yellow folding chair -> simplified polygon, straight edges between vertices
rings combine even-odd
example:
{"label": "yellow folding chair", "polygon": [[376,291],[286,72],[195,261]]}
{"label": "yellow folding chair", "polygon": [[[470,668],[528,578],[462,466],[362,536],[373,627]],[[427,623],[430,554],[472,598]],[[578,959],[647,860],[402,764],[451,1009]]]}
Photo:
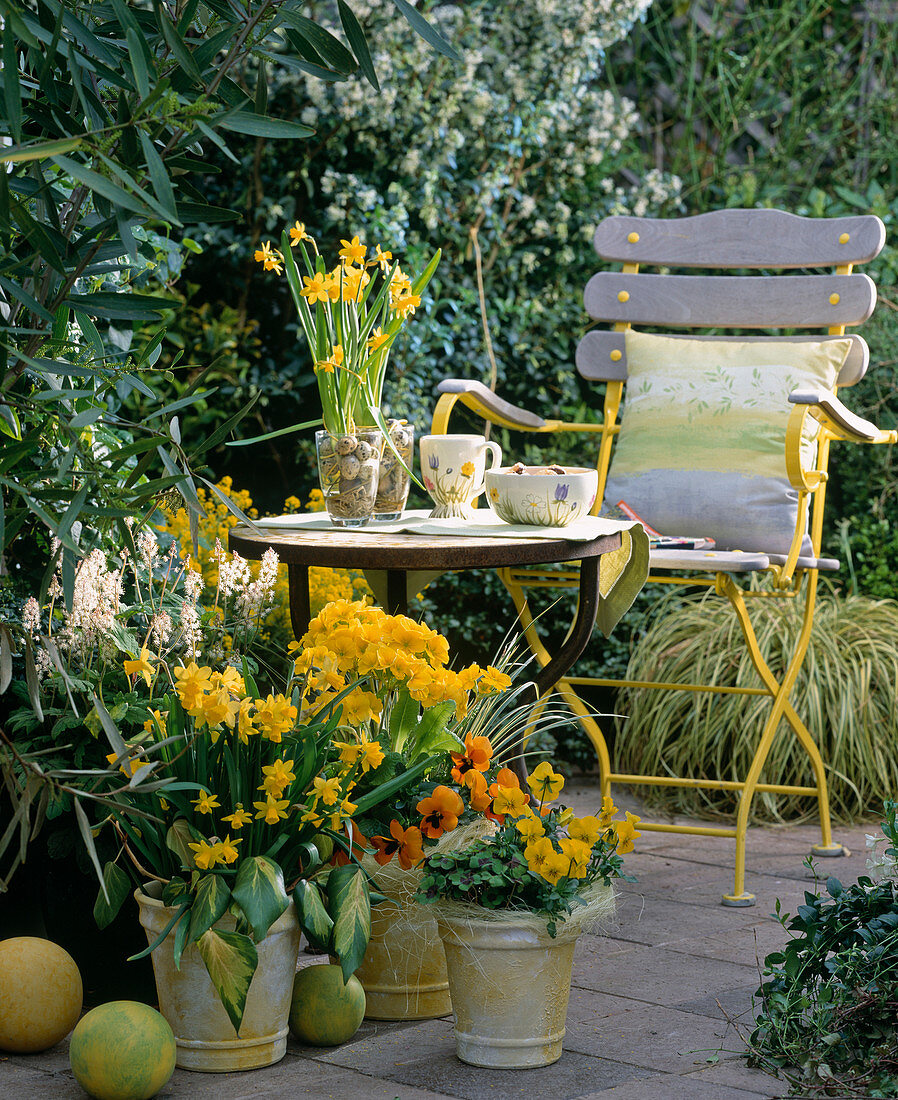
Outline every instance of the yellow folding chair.
{"label": "yellow folding chair", "polygon": [[[662,534],[714,537],[715,549],[653,550],[649,582],[707,587],[730,601],[759,679],[750,685],[652,683],[568,676],[555,686],[581,721],[597,752],[603,796],[617,783],[730,790],[737,798],[735,823],[725,828],[643,822],[643,829],[733,838],[736,844],[734,889],[722,901],[733,906],[753,905],[754,896],[745,890],[745,843],[750,807],[756,791],[817,798],[822,841],[812,849],[818,857],[844,854],[831,835],[825,766],[812,735],[789,700],[810,641],[819,572],[839,569],[838,561],[820,556],[828,459],[831,442],[891,443],[898,437],[851,413],[837,397],[838,388],[855,384],[865,374],[870,354],[862,338],[844,332],[871,315],[877,296],[872,280],[852,268],[877,256],[884,242],[884,225],[875,215],[813,220],[773,209],[720,211],[679,219],[605,218],[595,233],[595,248],[602,259],[622,263],[622,270],[596,273],[585,288],[588,315],[613,327],[588,331],[577,349],[576,366],[583,378],[604,385],[604,411],[600,424],[575,424],[549,420],[505,402],[477,381],[447,379],[442,382],[431,431],[447,433],[452,409],[459,402],[494,425],[541,434],[576,431],[598,433],[599,504],[624,502]],[[626,774],[613,770],[605,736],[574,689],[586,684],[661,690],[729,692],[767,696],[771,702],[762,729],[750,733],[757,746],[748,772],[741,780]],[[748,605],[762,599],[803,600],[802,626],[784,675],[778,681],[761,655]],[[528,588],[573,586],[577,574],[505,569],[499,572],[514,601],[528,642],[542,666],[549,660],[528,605]],[[763,770],[775,738],[793,733],[810,758],[815,785],[797,786],[767,781]],[[664,334],[633,329],[633,325],[662,329],[767,330],[766,335]],[[818,329],[818,334],[775,334],[783,330]],[[695,274],[692,269],[723,270],[729,274]],[[803,274],[767,274],[770,270],[798,270]],[[664,268],[663,272],[643,273],[642,265]]]}

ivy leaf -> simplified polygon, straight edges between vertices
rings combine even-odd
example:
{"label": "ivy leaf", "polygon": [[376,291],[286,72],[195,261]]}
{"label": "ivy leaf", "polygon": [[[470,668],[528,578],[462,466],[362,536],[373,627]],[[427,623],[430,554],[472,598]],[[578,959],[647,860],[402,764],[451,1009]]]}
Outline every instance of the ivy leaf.
{"label": "ivy leaf", "polygon": [[241,862],[232,891],[233,897],[243,911],[251,927],[256,943],[260,942],[267,934],[270,927],[285,911],[289,903],[285,889],[283,873],[280,867],[273,861],[264,856],[255,856]]}
{"label": "ivy leaf", "polygon": [[198,948],[213,985],[218,993],[222,1004],[238,1035],[241,1026],[249,988],[258,963],[258,953],[250,937],[237,933],[210,929],[201,936],[197,943]]}

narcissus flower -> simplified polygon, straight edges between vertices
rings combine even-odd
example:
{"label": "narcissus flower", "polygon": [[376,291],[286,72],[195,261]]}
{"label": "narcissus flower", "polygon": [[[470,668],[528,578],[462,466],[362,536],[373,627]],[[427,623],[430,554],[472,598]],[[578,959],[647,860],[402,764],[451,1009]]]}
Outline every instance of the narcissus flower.
{"label": "narcissus flower", "polygon": [[229,823],[234,830],[238,831],[245,825],[252,821],[252,815],[243,809],[243,804],[238,802],[236,808],[232,814],[222,816],[222,820]]}
{"label": "narcissus flower", "polygon": [[458,819],[464,810],[464,804],[459,794],[443,784],[435,788],[431,796],[420,801],[417,805],[417,811],[423,815],[420,825],[422,833],[430,839],[436,839],[446,832],[454,830],[458,823]]}
{"label": "narcissus flower", "polygon": [[340,258],[351,264],[356,263],[363,263],[367,250],[366,246],[361,244],[358,236],[354,236],[350,241],[341,238],[342,247],[338,253]]}
{"label": "narcissus flower", "polygon": [[146,646],[142,646],[140,652],[139,660],[125,660],[122,665],[127,676],[142,675],[147,686],[150,686],[152,679],[155,674],[155,668],[150,659],[150,654]]}
{"label": "narcissus flower", "polygon": [[294,761],[290,760],[276,760],[270,765],[263,766],[262,771],[264,776],[263,783],[260,788],[271,794],[276,798],[280,798],[285,788],[297,778],[293,771]]}
{"label": "narcissus flower", "polygon": [[211,814],[214,809],[221,807],[216,794],[211,794],[203,791],[198,798],[191,802],[196,808],[196,812],[200,814]]}
{"label": "narcissus flower", "polygon": [[386,865],[395,855],[401,867],[408,870],[423,860],[423,846],[421,829],[415,827],[403,828],[400,822],[393,820],[390,825],[390,837],[376,836],[371,837],[371,843],[377,851],[374,858],[381,866]]}
{"label": "narcissus flower", "polygon": [[300,242],[308,241],[312,243],[313,239],[307,232],[305,224],[297,220],[289,229],[290,243],[291,247],[295,247]]}
{"label": "narcissus flower", "polygon": [[303,276],[303,281],[304,285],[301,291],[301,295],[308,300],[311,306],[317,302],[326,302],[329,300],[328,287],[329,281],[326,275],[322,272],[316,272],[314,276]]}
{"label": "narcissus flower", "polygon": [[216,850],[216,855],[226,864],[235,863],[239,856],[236,846],[243,841],[240,837],[232,842],[228,833],[220,843],[215,846]]}
{"label": "narcissus flower", "polygon": [[176,689],[181,703],[185,710],[190,711],[196,708],[197,704],[205,691],[211,687],[211,670],[208,666],[199,667],[192,661],[185,667],[175,667],[173,671],[176,682]]}
{"label": "narcissus flower", "polygon": [[335,777],[327,779],[319,776],[313,779],[313,783],[316,799],[320,798],[323,804],[329,806],[336,805],[341,796],[341,782],[339,778]]}
{"label": "narcissus flower", "polygon": [[264,820],[266,824],[273,825],[286,818],[288,814],[289,800],[278,800],[267,794],[265,802],[254,802],[253,806],[258,811],[255,815],[255,820]]}
{"label": "narcissus flower", "polygon": [[217,846],[203,841],[194,843],[188,843],[189,848],[195,852],[194,861],[197,868],[201,870],[207,870],[215,866],[218,861],[218,857]]}

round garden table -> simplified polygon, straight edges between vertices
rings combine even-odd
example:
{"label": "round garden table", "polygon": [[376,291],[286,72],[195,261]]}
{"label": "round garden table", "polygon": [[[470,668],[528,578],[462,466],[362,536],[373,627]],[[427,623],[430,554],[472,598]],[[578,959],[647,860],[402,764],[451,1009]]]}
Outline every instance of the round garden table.
{"label": "round garden table", "polygon": [[622,546],[619,532],[586,541],[538,538],[474,537],[379,532],[375,529],[267,529],[238,525],[229,531],[228,548],[251,560],[260,560],[267,549],[273,549],[288,568],[290,617],[295,639],[300,640],[310,621],[309,567],[314,566],[386,571],[387,583],[387,612],[406,613],[408,572],[534,566],[580,561],[577,612],[571,630],[559,650],[533,678],[540,697],[552,688],[571,668],[588,644],[599,608],[599,565],[601,556]]}

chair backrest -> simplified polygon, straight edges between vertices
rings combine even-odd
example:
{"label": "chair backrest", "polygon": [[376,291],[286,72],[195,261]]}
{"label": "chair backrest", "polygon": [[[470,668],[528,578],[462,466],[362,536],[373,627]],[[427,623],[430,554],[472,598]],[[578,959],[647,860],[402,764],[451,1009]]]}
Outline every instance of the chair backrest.
{"label": "chair backrest", "polygon": [[[775,442],[779,427],[766,432],[756,405],[777,409],[788,419],[787,393],[794,385],[849,386],[863,377],[870,357],[865,342],[857,336],[844,337],[845,326],[859,324],[872,314],[877,294],[872,280],[851,268],[876,256],[886,240],[883,223],[873,215],[828,219],[805,218],[774,209],[720,211],[679,219],[647,219],[625,216],[608,217],[595,230],[595,248],[602,258],[624,264],[621,271],[603,270],[590,279],[583,297],[590,317],[612,324],[612,331],[590,330],[577,348],[577,367],[583,378],[607,382],[606,426],[616,418],[624,381],[639,377],[638,393],[655,384],[655,421],[671,420],[687,389],[697,390],[687,409],[689,423],[657,445],[673,454],[672,465],[688,473],[696,440],[709,439],[714,455],[697,460],[703,472],[696,498],[680,509],[669,479],[661,478],[646,499],[658,502],[660,525],[671,534],[711,534],[729,548],[783,553],[791,541],[780,492],[785,475],[784,448]],[[707,406],[717,401],[741,438],[760,426],[761,456],[756,472],[750,448],[730,470],[730,448],[719,433],[722,422]],[[625,461],[614,458],[606,498],[650,482],[635,478],[633,448]],[[682,360],[666,379],[663,364],[654,363],[658,377],[646,381],[645,364],[661,354]],[[670,329],[769,330],[761,336],[669,333]],[[650,343],[631,336],[629,361],[627,331],[633,326],[666,332],[667,340]],[[603,486],[609,471],[611,435],[606,430],[598,462]],[[636,420],[636,398],[631,394],[621,427],[622,439]],[[730,528],[735,509],[749,506],[756,512],[748,524]],[[657,438],[644,431],[640,441],[642,465],[650,461],[645,444]],[[712,529],[671,530],[669,524],[696,522]],[[804,335],[769,335],[776,329],[818,330]],[[673,393],[670,409],[660,409],[662,387]],[[773,471],[774,450],[782,451],[782,477]],[[720,386],[717,378],[726,371],[736,381]],[[737,413],[734,419],[729,385],[735,385]],[[767,375],[773,387],[757,399]],[[675,270],[645,273],[642,265]],[[788,491],[790,515],[798,495]],[[715,516],[715,496],[721,499],[721,515]],[[828,267],[835,269],[824,274],[805,271]],[[642,514],[638,500],[627,501]]]}

